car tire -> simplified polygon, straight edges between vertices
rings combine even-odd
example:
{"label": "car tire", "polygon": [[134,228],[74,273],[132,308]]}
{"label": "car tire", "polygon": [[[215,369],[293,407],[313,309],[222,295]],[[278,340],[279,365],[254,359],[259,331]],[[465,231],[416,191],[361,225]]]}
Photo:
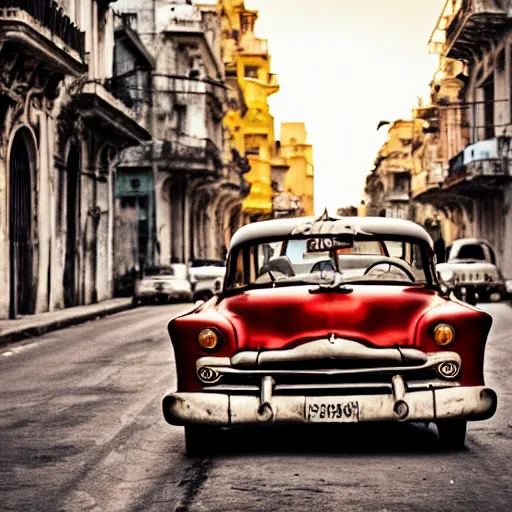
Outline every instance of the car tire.
{"label": "car tire", "polygon": [[192,457],[198,457],[212,455],[214,452],[218,442],[219,432],[216,427],[190,425],[185,427],[185,443],[187,456]]}
{"label": "car tire", "polygon": [[137,306],[139,305],[139,299],[138,299],[135,297],[133,297],[132,300],[132,306],[136,307]]}
{"label": "car tire", "polygon": [[439,443],[443,449],[460,449],[464,448],[467,434],[467,421],[463,420],[444,420],[436,422],[439,436]]}

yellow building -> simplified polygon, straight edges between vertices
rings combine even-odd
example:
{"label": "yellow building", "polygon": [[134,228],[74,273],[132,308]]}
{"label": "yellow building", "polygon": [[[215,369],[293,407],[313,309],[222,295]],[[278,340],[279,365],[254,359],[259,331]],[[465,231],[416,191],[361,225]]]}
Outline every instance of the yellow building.
{"label": "yellow building", "polygon": [[244,115],[233,101],[224,122],[229,135],[230,142],[240,153],[248,158],[251,169],[246,178],[251,185],[251,190],[243,203],[243,214],[252,219],[272,216],[272,201],[273,195],[271,179],[271,158],[275,144],[274,119],[270,113],[267,97],[279,91],[277,76],[270,72],[270,57],[266,39],[257,38],[253,30],[258,15],[257,11],[245,9],[244,0],[219,0],[218,5],[222,22],[222,36],[223,56],[227,82],[236,80],[243,93],[247,110]]}
{"label": "yellow building", "polygon": [[285,177],[285,188],[288,193],[300,197],[304,215],[310,216],[314,215],[314,181],[313,146],[307,143],[307,134],[305,124],[298,122],[281,123],[279,156],[284,157],[288,165],[288,170]]}

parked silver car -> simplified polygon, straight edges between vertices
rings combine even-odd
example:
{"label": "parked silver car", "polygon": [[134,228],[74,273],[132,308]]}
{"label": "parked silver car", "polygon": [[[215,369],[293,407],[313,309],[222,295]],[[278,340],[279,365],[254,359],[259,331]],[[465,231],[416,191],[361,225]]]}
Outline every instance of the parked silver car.
{"label": "parked silver car", "polygon": [[136,282],[133,299],[134,304],[146,303],[168,302],[173,301],[192,302],[192,289],[187,274],[187,267],[183,264],[172,264],[165,266],[160,266],[148,267],[144,273],[144,277]]}
{"label": "parked silver car", "polygon": [[207,301],[221,290],[226,270],[225,261],[212,259],[196,259],[191,262],[188,270],[189,278],[192,288],[194,301],[201,300]]}
{"label": "parked silver car", "polygon": [[505,281],[497,265],[497,261],[494,249],[488,241],[476,238],[465,238],[454,241],[447,251],[447,261],[436,265],[436,269],[443,288],[449,292],[454,292],[456,297],[467,302],[474,304],[478,301],[488,301],[497,302],[507,297],[507,290]]}

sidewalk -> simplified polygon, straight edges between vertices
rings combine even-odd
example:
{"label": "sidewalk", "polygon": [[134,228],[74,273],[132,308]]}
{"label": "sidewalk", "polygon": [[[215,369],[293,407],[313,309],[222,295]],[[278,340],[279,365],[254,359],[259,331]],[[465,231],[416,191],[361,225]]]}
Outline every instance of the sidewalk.
{"label": "sidewalk", "polygon": [[130,309],[132,308],[131,298],[116,298],[94,304],[63,309],[57,311],[25,316],[15,320],[0,320],[0,347],[15,341],[24,340],[66,327],[86,322],[98,318]]}

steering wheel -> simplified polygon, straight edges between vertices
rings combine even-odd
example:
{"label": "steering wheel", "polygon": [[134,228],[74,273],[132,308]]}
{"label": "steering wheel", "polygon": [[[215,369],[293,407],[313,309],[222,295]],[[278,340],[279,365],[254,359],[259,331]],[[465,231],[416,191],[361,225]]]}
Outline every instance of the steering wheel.
{"label": "steering wheel", "polygon": [[391,268],[391,266],[395,266],[401,270],[410,278],[412,282],[415,282],[415,278],[411,271],[404,265],[392,260],[378,260],[370,265],[365,271],[363,275],[367,275],[375,266],[383,264],[388,264]]}

